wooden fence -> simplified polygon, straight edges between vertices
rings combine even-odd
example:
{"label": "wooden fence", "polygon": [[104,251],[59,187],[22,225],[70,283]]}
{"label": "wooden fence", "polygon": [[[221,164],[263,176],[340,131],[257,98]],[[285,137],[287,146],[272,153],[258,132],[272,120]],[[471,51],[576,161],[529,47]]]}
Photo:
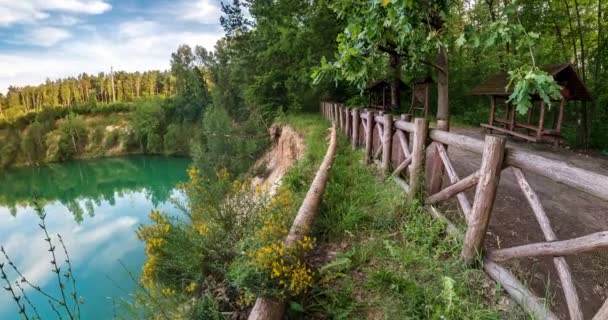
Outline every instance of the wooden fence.
{"label": "wooden fence", "polygon": [[[377,162],[385,176],[395,180],[411,198],[417,198],[425,204],[432,215],[446,223],[448,232],[462,236],[458,228],[434,206],[451,198],[456,199],[467,226],[463,239],[462,257],[468,264],[482,258],[485,271],[510,294],[512,298],[526,310],[540,319],[559,319],[544,303],[500,263],[509,259],[526,257],[551,256],[563,289],[570,319],[583,320],[580,301],[569,266],[564,256],[608,247],[608,230],[568,240],[558,240],[538,196],[529,183],[524,172],[534,173],[593,195],[608,201],[608,177],[526,151],[506,147],[505,138],[486,134],[485,141],[446,131],[429,128],[428,120],[422,118],[410,119],[409,115],[397,116],[371,110],[353,109],[337,103],[321,102],[321,113],[331,121],[351,139],[353,149],[364,145],[367,163]],[[487,252],[482,251],[493,208],[501,172],[508,167],[512,167],[518,184],[530,205],[546,241]],[[447,147],[460,149],[481,155],[481,164],[478,170],[463,178],[459,177],[447,151]],[[608,299],[592,319],[608,320]],[[464,191],[476,187],[472,204]],[[441,182],[445,173],[449,182],[445,188]]]}

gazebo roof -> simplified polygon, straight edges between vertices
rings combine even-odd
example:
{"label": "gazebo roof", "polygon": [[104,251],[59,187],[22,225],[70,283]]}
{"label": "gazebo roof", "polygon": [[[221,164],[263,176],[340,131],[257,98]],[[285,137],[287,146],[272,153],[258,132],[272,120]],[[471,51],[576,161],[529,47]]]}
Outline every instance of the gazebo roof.
{"label": "gazebo roof", "polygon": [[[367,86],[366,85],[366,90],[370,91],[375,90],[378,88],[389,87],[391,86],[391,81],[387,80],[377,80],[375,81],[369,82]],[[402,88],[406,88],[407,86],[401,79],[400,81],[400,87]]]}
{"label": "gazebo roof", "polygon": [[[546,65],[539,68],[553,76],[557,83],[566,89],[567,95],[567,100],[572,100],[587,101],[591,100],[591,96],[572,65],[568,63],[564,64]],[[511,86],[507,92],[505,89],[509,82],[509,75],[505,72],[501,72],[490,77],[485,81],[476,86],[470,93],[473,95],[496,96],[509,96],[513,91],[513,86]]]}
{"label": "gazebo roof", "polygon": [[420,77],[412,80],[412,84],[415,85],[424,84],[429,83],[430,84],[434,82],[432,78],[430,77]]}

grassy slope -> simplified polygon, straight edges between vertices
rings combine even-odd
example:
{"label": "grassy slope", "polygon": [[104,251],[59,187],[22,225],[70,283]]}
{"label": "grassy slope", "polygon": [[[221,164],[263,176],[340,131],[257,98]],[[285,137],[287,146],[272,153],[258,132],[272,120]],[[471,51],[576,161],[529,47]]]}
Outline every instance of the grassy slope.
{"label": "grassy slope", "polygon": [[[297,312],[291,311],[293,316],[299,315],[307,318],[364,319],[469,319],[524,318],[512,308],[504,308],[504,299],[492,282],[488,282],[481,271],[468,268],[460,262],[459,255],[461,244],[456,240],[445,236],[443,225],[432,218],[415,204],[407,202],[401,190],[396,187],[392,181],[382,181],[374,168],[364,165],[364,156],[362,150],[352,151],[344,135],[340,134],[338,151],[314,231],[318,240],[317,253],[309,258],[319,270],[315,287],[300,303],[304,308]],[[298,195],[303,195],[325,152],[328,122],[316,115],[287,116],[283,121],[304,134],[307,142],[307,155],[293,167],[284,180]]]}

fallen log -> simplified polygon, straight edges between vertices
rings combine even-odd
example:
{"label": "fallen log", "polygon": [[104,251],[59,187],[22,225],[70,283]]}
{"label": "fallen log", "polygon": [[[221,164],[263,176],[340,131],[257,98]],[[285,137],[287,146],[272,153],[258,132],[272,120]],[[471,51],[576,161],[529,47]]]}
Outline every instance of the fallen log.
{"label": "fallen log", "polygon": [[594,317],[593,320],[604,320],[608,319],[608,299],[607,299],[603,306],[602,306],[598,312]]}
{"label": "fallen log", "polygon": [[541,300],[537,297],[525,286],[518,280],[506,269],[496,263],[486,259],[484,262],[484,269],[488,275],[501,285],[518,304],[531,313],[535,319],[543,319],[558,320],[559,318],[549,310]]}
{"label": "fallen log", "polygon": [[[324,159],[298,211],[285,242],[287,248],[295,246],[299,240],[303,239],[304,236],[309,234],[311,228],[316,217],[323,193],[325,189],[331,167],[333,163],[337,146],[336,131],[335,127],[331,127],[330,142]],[[284,301],[279,301],[265,297],[259,297],[256,302],[248,318],[250,320],[278,320],[282,319],[285,309],[285,305]]]}

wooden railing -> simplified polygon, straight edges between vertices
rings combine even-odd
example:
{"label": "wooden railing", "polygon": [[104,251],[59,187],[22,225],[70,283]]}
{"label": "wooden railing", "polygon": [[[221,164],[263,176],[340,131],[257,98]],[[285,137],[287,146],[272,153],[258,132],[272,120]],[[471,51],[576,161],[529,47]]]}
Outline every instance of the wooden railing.
{"label": "wooden railing", "polygon": [[[353,148],[364,146],[367,163],[377,162],[386,177],[392,178],[402,187],[409,197],[423,202],[433,216],[443,221],[447,226],[447,231],[463,238],[462,259],[471,264],[481,257],[485,271],[508,292],[515,301],[539,319],[559,319],[550,309],[509,271],[498,263],[509,259],[539,256],[551,256],[563,289],[570,319],[579,320],[583,319],[580,302],[569,266],[564,256],[608,247],[608,230],[577,238],[559,241],[537,195],[524,174],[524,170],[550,179],[593,195],[603,200],[608,200],[608,177],[530,152],[507,147],[504,137],[487,135],[484,141],[466,136],[436,129],[429,129],[429,122],[423,118],[410,119],[408,115],[396,116],[370,110],[352,109],[336,103],[322,102],[320,106],[322,114],[331,121],[351,139]],[[512,166],[518,184],[533,211],[545,239],[543,242],[484,252],[483,247],[502,170]],[[463,178],[459,177],[447,151],[447,146],[482,155],[480,169]],[[435,205],[455,197],[467,226],[463,236],[460,231]],[[446,175],[449,182],[446,187],[440,186],[439,191],[424,185],[425,161],[427,151],[437,157],[429,160],[439,163],[439,167],[432,166],[431,175]],[[608,320],[608,299],[592,319]],[[472,205],[464,191],[476,187]],[[432,194],[425,196],[425,190],[432,190]]]}

